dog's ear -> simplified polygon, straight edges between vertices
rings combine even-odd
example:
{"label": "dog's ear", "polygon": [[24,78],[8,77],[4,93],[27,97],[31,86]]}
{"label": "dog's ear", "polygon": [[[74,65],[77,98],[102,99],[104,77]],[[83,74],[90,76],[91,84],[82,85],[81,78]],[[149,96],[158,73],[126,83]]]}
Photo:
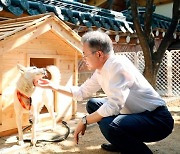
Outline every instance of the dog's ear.
{"label": "dog's ear", "polygon": [[22,66],[24,65],[18,64],[17,63],[17,67],[21,73],[24,73],[26,68],[27,67]]}

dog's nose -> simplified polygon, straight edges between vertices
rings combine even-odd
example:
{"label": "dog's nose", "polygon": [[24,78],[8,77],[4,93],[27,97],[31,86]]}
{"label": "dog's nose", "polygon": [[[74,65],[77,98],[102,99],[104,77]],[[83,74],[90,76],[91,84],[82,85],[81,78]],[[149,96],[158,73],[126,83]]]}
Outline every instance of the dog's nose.
{"label": "dog's nose", "polygon": [[33,120],[31,119],[29,119],[29,123],[32,124],[33,124]]}
{"label": "dog's nose", "polygon": [[43,73],[46,77],[47,75],[47,70],[48,69],[44,68],[43,69],[44,72]]}

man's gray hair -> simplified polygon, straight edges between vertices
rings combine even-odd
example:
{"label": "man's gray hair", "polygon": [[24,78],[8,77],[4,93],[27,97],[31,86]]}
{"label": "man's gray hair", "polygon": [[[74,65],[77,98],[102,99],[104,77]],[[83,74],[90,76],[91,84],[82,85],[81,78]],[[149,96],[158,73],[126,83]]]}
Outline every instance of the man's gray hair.
{"label": "man's gray hair", "polygon": [[91,49],[91,51],[97,51],[99,50],[105,53],[106,54],[108,54],[113,51],[113,48],[112,41],[109,36],[105,33],[100,31],[91,31],[86,33],[82,36],[81,41],[83,43],[88,43],[88,44]]}

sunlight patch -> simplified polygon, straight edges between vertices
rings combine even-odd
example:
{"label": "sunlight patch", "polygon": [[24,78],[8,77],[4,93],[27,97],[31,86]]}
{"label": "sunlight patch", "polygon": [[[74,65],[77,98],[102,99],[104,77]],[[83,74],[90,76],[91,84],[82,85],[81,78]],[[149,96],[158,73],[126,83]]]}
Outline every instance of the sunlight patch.
{"label": "sunlight patch", "polygon": [[85,148],[88,150],[100,149],[100,145],[96,146],[92,146]]}

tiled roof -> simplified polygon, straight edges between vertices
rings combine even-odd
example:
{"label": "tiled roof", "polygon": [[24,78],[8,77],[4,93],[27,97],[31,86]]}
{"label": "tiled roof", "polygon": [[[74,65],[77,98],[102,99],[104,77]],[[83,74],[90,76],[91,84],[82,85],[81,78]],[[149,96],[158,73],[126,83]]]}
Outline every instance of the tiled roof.
{"label": "tiled roof", "polygon": [[[164,16],[159,14],[153,13],[152,16],[152,28],[155,29],[161,28],[162,29],[168,29],[168,26],[169,28],[171,22],[171,18],[167,17]],[[144,7],[140,7],[138,10],[139,17],[141,25],[144,26],[144,21],[145,11],[146,11]],[[125,10],[121,12],[121,14],[122,12],[125,17],[126,15],[126,20],[130,22],[134,22],[133,21],[131,13],[131,10]],[[177,26],[177,31],[180,32],[180,24],[178,25]]]}
{"label": "tiled roof", "polygon": [[6,0],[10,3],[3,4],[2,1],[4,0],[0,0],[2,7],[1,11],[2,10],[7,10],[17,16],[24,14],[22,13],[26,13],[30,15],[35,15],[50,12],[54,12],[58,17],[64,21],[78,26],[79,25],[84,26],[89,28],[93,26],[99,28],[103,28],[108,30],[119,31],[124,31],[124,32],[128,31],[133,33],[132,29],[129,27],[132,27],[132,22],[128,23],[125,16],[121,13],[104,9],[99,8],[76,2],[71,2],[64,0],[51,0],[53,1],[47,0]]}
{"label": "tiled roof", "polygon": [[[62,20],[76,26],[83,26],[89,28],[94,27],[99,28],[103,28],[107,30],[129,32],[133,33],[133,26],[131,12],[128,10],[122,12],[118,12],[100,8],[76,2],[64,0],[9,0],[3,1],[5,0],[0,0],[0,11],[5,10],[7,10],[17,16],[19,16],[23,14],[23,13],[27,13],[29,15],[35,15],[49,12],[53,12]],[[153,14],[153,28],[160,28],[167,29],[170,24],[171,19],[155,14]],[[140,19],[144,20],[143,19],[144,10],[140,8],[139,13],[140,11]],[[180,26],[179,24],[177,31],[180,31]],[[143,25],[143,21],[141,24]]]}

